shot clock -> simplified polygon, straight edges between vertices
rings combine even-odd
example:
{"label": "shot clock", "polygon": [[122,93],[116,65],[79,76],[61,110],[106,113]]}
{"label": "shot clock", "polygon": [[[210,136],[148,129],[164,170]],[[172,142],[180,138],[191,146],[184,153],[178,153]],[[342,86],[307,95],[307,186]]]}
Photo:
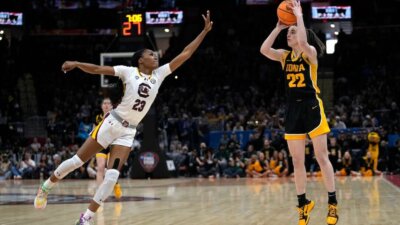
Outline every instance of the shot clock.
{"label": "shot clock", "polygon": [[141,36],[144,32],[144,19],[142,13],[134,13],[131,12],[127,13],[123,13],[121,16],[121,20],[120,25],[121,23],[120,31],[122,36],[127,37]]}

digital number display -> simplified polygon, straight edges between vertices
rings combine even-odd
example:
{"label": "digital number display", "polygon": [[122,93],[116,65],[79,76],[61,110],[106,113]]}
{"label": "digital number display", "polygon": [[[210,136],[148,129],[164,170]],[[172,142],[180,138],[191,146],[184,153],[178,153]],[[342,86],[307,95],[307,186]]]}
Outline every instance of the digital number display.
{"label": "digital number display", "polygon": [[143,32],[143,18],[141,13],[129,13],[124,15],[123,14],[121,31],[123,36],[141,36]]}

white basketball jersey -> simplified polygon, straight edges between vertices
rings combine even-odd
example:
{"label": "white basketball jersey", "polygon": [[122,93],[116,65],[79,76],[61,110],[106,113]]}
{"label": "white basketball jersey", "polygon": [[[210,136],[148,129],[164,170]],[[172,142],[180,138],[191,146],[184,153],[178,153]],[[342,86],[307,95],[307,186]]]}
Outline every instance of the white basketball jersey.
{"label": "white basketball jersey", "polygon": [[140,72],[137,67],[118,66],[114,66],[115,75],[119,77],[122,81],[125,87],[124,95],[123,95],[121,103],[117,107],[115,111],[119,116],[130,123],[137,126],[144,117],[150,108],[155,99],[162,82],[171,72],[169,64],[166,64],[153,71],[151,75],[146,75]]}

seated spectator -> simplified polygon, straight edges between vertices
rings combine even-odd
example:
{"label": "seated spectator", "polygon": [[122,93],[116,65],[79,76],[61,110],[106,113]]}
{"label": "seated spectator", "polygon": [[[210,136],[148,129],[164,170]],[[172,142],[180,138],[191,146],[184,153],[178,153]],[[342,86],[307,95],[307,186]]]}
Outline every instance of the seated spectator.
{"label": "seated spectator", "polygon": [[269,165],[271,170],[275,169],[276,165],[277,167],[278,159],[279,152],[278,150],[274,150],[270,159],[270,161]]}
{"label": "seated spectator", "polygon": [[171,152],[175,152],[179,150],[177,149],[180,149],[182,145],[182,143],[183,142],[179,141],[178,135],[174,135],[172,138],[171,142],[170,143],[170,150]]}
{"label": "seated spectator", "polygon": [[275,149],[271,144],[271,140],[267,139],[265,139],[263,145],[263,147],[261,151],[264,153],[267,160],[271,160],[269,159],[271,158],[273,153],[275,150]]}
{"label": "seated spectator", "polygon": [[[260,159],[256,156],[258,155],[254,154],[252,155],[246,170],[247,177],[258,178],[267,177],[269,173],[268,166],[267,162],[266,164],[265,161],[265,157],[262,158],[260,162]],[[259,153],[262,154],[263,156],[263,153]]]}
{"label": "seated spectator", "polygon": [[337,129],[346,129],[347,127],[345,123],[343,121],[340,116],[336,116],[335,119],[333,127]]}
{"label": "seated spectator", "polygon": [[377,170],[374,169],[374,160],[371,155],[371,152],[368,151],[366,154],[366,156],[362,158],[361,167],[360,171],[362,176],[369,176],[380,175],[382,174],[381,171]]}
{"label": "seated spectator", "polygon": [[11,169],[11,163],[8,158],[6,154],[2,154],[0,158],[0,180],[3,180],[11,178],[12,174]]}
{"label": "seated spectator", "polygon": [[249,159],[251,159],[254,154],[257,154],[255,150],[254,151],[254,146],[251,144],[247,146],[247,149],[243,156],[246,163]]}
{"label": "seated spectator", "polygon": [[336,173],[337,176],[348,176],[353,175],[351,176],[356,176],[360,175],[356,170],[354,167],[354,164],[353,164],[351,155],[349,151],[346,151],[344,154],[342,159],[339,158],[338,165],[338,170]]}
{"label": "seated spectator", "polygon": [[36,137],[35,138],[34,136],[33,141],[30,146],[32,148],[33,152],[38,152],[41,147],[41,145],[38,141]]}
{"label": "seated spectator", "polygon": [[285,157],[285,152],[286,151],[282,150],[278,153],[278,157],[276,162],[273,167],[270,166],[272,170],[273,174],[278,175],[276,176],[282,177],[287,175],[289,170],[288,169],[288,161],[286,155]]}
{"label": "seated spectator", "polygon": [[218,150],[214,156],[214,158],[217,162],[217,171],[219,174],[223,174],[224,170],[227,168],[228,160],[230,156],[230,155],[226,147],[226,145],[220,144],[219,148]]}
{"label": "seated spectator", "polygon": [[44,145],[45,149],[53,149],[54,148],[54,144],[52,143],[50,138],[47,138],[45,144]]}
{"label": "seated spectator", "polygon": [[229,160],[227,168],[224,170],[223,175],[226,178],[241,178],[239,177],[243,176],[243,172],[245,167],[245,165],[237,155],[235,157],[231,158],[229,158]]}
{"label": "seated spectator", "polygon": [[33,178],[36,167],[36,163],[32,160],[30,152],[25,152],[23,156],[23,158],[21,162],[20,161],[20,166],[19,171],[21,172],[22,176],[22,178],[26,179],[27,178]]}
{"label": "seated spectator", "polygon": [[193,149],[188,155],[188,173],[189,177],[192,177],[197,175],[198,165],[199,167],[197,160],[198,155],[197,150]]}
{"label": "seated spectator", "polygon": [[181,151],[177,157],[176,155],[174,162],[176,166],[177,169],[178,167],[178,174],[182,176],[189,176],[189,150],[187,145],[184,145],[181,150]]}
{"label": "seated spectator", "polygon": [[212,153],[212,149],[207,149],[204,156],[197,157],[196,160],[198,164],[198,169],[199,177],[210,178],[214,178],[216,175],[216,163],[213,158]]}
{"label": "seated spectator", "polygon": [[53,169],[54,169],[50,160],[49,159],[47,154],[43,154],[40,159],[39,164],[37,168],[37,174],[41,174],[40,178],[46,179],[50,176]]}

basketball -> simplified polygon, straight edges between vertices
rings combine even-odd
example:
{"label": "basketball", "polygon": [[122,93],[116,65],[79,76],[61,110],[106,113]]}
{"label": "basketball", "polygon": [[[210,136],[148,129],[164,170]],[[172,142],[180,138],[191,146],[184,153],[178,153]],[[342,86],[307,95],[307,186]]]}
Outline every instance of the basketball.
{"label": "basketball", "polygon": [[278,19],[284,24],[289,26],[292,25],[296,24],[297,20],[295,15],[294,15],[292,11],[288,6],[288,1],[285,0],[281,2],[278,7],[277,12]]}

